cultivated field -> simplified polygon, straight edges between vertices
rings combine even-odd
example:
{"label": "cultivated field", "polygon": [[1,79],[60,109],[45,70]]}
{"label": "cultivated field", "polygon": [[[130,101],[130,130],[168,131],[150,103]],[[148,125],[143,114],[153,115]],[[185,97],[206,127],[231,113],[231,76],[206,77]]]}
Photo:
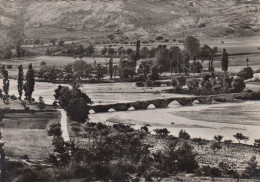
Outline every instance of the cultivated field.
{"label": "cultivated field", "polygon": [[57,111],[34,111],[27,113],[22,110],[17,110],[7,114],[4,110],[4,116],[3,123],[5,126],[3,130],[3,139],[5,143],[5,147],[6,155],[13,158],[22,157],[28,156],[31,159],[41,160],[45,159],[49,157],[53,150],[52,141],[52,137],[47,136],[47,131],[50,124],[55,123],[59,123],[60,119],[60,113]]}

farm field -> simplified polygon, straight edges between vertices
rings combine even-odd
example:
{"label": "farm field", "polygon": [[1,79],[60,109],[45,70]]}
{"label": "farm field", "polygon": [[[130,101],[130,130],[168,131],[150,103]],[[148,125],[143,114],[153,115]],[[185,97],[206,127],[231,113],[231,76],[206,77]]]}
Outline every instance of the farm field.
{"label": "farm field", "polygon": [[9,113],[4,114],[3,124],[6,126],[3,130],[3,140],[5,143],[5,150],[7,155],[12,158],[23,157],[27,156],[32,159],[39,160],[44,160],[49,157],[53,150],[52,142],[52,138],[46,134],[50,124],[54,123],[58,123],[60,119],[60,113],[57,111],[47,111],[49,112],[44,111],[40,112],[38,111],[30,113],[23,113],[16,111]]}

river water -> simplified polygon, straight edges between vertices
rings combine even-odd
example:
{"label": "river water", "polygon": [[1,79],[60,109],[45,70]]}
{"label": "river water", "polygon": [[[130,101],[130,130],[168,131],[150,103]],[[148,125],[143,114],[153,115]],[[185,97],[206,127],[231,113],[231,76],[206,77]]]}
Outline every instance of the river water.
{"label": "river water", "polygon": [[[151,131],[156,128],[167,128],[171,133],[173,135],[177,136],[180,130],[184,129],[193,137],[200,137],[212,140],[215,135],[223,135],[225,140],[232,139],[235,143],[236,141],[233,135],[239,132],[249,137],[251,139],[246,143],[253,144],[255,138],[260,138],[260,101],[251,101],[231,103],[217,103],[209,105],[202,105],[198,103],[194,103],[193,106],[182,106],[175,101],[170,104],[168,108],[162,109],[157,109],[150,107],[146,110],[119,112],[112,112],[95,114],[95,113],[90,114],[90,122],[104,122],[110,124],[120,122],[133,125],[133,127],[138,128],[145,125],[149,125],[150,132]],[[173,94],[159,93],[162,88],[136,88],[134,83],[116,83],[112,84],[85,84],[80,88],[88,94],[91,99],[96,103],[108,103],[125,102],[141,100],[146,100],[159,98],[176,97],[183,97],[183,95],[177,94]],[[54,100],[53,93],[59,84],[55,84],[43,82],[37,82],[35,86],[35,91],[32,96],[38,100],[39,95],[43,97],[46,103],[51,104]],[[17,80],[10,80],[10,94],[18,95],[17,88]],[[0,88],[2,88],[2,80],[0,80]]]}

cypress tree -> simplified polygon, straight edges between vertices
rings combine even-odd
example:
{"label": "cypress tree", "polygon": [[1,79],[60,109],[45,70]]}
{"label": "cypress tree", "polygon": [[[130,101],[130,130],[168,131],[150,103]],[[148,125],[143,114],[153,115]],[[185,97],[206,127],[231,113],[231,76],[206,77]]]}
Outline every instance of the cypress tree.
{"label": "cypress tree", "polygon": [[21,64],[18,68],[19,69],[18,76],[18,83],[17,87],[18,87],[19,98],[21,99],[23,92],[23,82],[24,78],[23,67]]}
{"label": "cypress tree", "polygon": [[109,71],[110,79],[114,78],[113,77],[113,71],[114,73],[113,66],[113,61],[112,57],[109,61]]}
{"label": "cypress tree", "polygon": [[25,91],[27,94],[27,98],[30,102],[32,98],[32,94],[34,90],[35,81],[34,76],[34,71],[32,67],[32,64],[30,64],[28,68],[28,70],[26,76],[26,87],[25,85],[26,91]]}
{"label": "cypress tree", "polygon": [[5,66],[2,67],[3,82],[3,89],[6,96],[8,96],[9,92],[9,83],[8,76],[8,72],[5,68]]}
{"label": "cypress tree", "polygon": [[[3,182],[5,181],[5,153],[3,148],[4,144],[1,140],[2,138],[2,134],[0,129],[0,173],[1,171],[0,176],[0,181]],[[0,128],[4,127],[3,126],[3,124],[1,124],[3,116],[3,115],[0,111]]]}
{"label": "cypress tree", "polygon": [[139,39],[136,43],[136,59],[139,59],[140,57],[140,41]]}
{"label": "cypress tree", "polygon": [[222,60],[221,63],[222,71],[228,71],[228,66],[229,62],[228,57],[228,52],[227,54],[225,47],[223,50]]}

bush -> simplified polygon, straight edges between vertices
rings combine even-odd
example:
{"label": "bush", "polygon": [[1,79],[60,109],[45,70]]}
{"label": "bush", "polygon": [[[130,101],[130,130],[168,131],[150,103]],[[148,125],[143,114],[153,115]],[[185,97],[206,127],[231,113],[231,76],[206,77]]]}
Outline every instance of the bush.
{"label": "bush", "polygon": [[180,130],[179,134],[179,138],[185,139],[186,140],[190,139],[190,135],[184,130]]}
{"label": "bush", "polygon": [[15,95],[11,95],[10,98],[12,100],[17,100],[17,97]]}
{"label": "bush", "polygon": [[218,150],[222,148],[222,145],[221,147],[220,143],[215,142],[211,144],[211,149],[214,150]]}
{"label": "bush", "polygon": [[253,78],[254,72],[251,67],[247,67],[245,68],[238,73],[237,76],[238,76],[245,80]]}
{"label": "bush", "polygon": [[145,84],[142,82],[137,82],[136,85],[138,87],[145,87]]}
{"label": "bush", "polygon": [[199,145],[206,145],[207,144],[207,140],[200,138],[194,138],[191,140]]}
{"label": "bush", "polygon": [[114,181],[119,181],[117,182],[121,181],[119,182],[129,181],[129,173],[133,173],[135,170],[134,166],[132,166],[134,165],[125,160],[120,160],[118,161],[110,167],[110,171],[111,179]]}
{"label": "bush", "polygon": [[245,170],[242,175],[243,177],[248,178],[253,178],[260,177],[260,168],[259,170],[257,166],[258,164],[256,160],[256,158],[254,155],[248,162],[248,164]]}
{"label": "bush", "polygon": [[154,84],[155,82],[151,80],[147,80],[146,82],[146,86],[149,87],[154,87]]}
{"label": "bush", "polygon": [[234,92],[239,92],[243,91],[243,90],[246,86],[243,79],[239,77],[238,77],[232,81],[232,87],[231,91]]}
{"label": "bush", "polygon": [[156,134],[160,136],[161,137],[167,136],[170,132],[165,128],[161,129],[156,129],[154,130]]}
{"label": "bush", "polygon": [[196,171],[195,174],[195,175],[200,176],[205,176],[218,177],[222,177],[222,171],[219,169],[215,167],[211,167],[207,165],[208,166],[204,166]]}

